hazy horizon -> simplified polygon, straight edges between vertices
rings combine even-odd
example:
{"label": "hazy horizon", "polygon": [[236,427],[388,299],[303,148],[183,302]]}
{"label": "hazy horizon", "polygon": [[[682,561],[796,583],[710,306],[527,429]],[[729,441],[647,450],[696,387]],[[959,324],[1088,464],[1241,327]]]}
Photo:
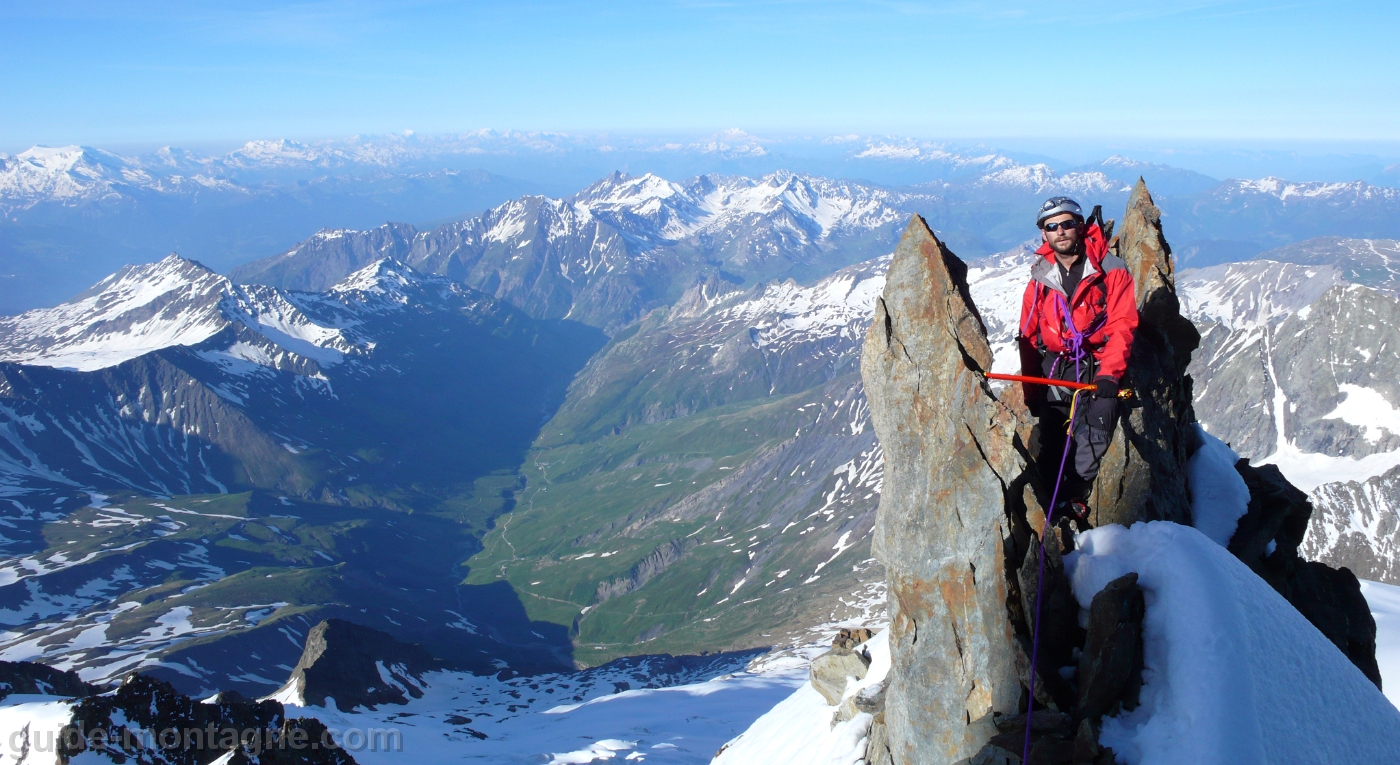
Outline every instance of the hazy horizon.
{"label": "hazy horizon", "polygon": [[[801,171],[801,163],[817,157],[834,158],[855,146],[881,143],[939,145],[961,152],[999,152],[1025,163],[1044,162],[1057,171],[1093,164],[1113,155],[1188,170],[1219,179],[1256,179],[1272,175],[1296,182],[1363,180],[1376,181],[1376,174],[1383,173],[1388,185],[1400,185],[1400,141],[1297,141],[1197,140],[1073,139],[1046,137],[950,137],[913,135],[800,132],[760,134],[736,128],[716,132],[612,130],[606,131],[510,130],[475,128],[457,131],[301,136],[261,135],[229,140],[124,142],[0,144],[0,153],[14,155],[35,147],[57,148],[78,145],[127,157],[140,157],[170,146],[213,158],[228,154],[254,141],[286,140],[315,147],[344,145],[358,140],[371,143],[404,140],[428,142],[485,132],[569,138],[578,151],[593,151],[609,142],[635,144],[619,149],[619,156],[642,145],[687,144],[709,141],[747,141],[763,146],[775,158],[791,157],[796,165],[788,169]],[[480,168],[511,176],[509,170],[484,158]],[[514,156],[529,157],[532,151],[517,148]],[[613,169],[629,171],[625,163]]]}

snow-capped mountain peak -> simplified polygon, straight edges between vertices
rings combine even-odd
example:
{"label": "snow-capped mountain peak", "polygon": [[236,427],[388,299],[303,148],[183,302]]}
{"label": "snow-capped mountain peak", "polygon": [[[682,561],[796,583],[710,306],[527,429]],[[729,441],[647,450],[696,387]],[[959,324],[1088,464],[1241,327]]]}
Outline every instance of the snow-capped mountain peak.
{"label": "snow-capped mountain peak", "polygon": [[838,227],[875,228],[903,217],[894,207],[902,201],[902,196],[878,188],[779,170],[759,178],[710,175],[700,176],[683,185],[649,174],[637,178],[616,172],[572,198],[573,203],[588,215],[599,217],[617,228],[651,243],[674,242],[699,234],[712,234],[757,218],[788,217],[787,224],[799,241],[824,238]]}
{"label": "snow-capped mountain peak", "polygon": [[229,162],[271,165],[280,165],[316,163],[325,159],[324,155],[307,145],[286,139],[256,140],[250,141],[225,157]]}
{"label": "snow-capped mountain peak", "polygon": [[0,319],[0,360],[36,365],[71,368],[86,371],[106,367],[164,347],[201,343],[228,325],[218,306],[231,289],[231,282],[196,263],[173,254],[155,263],[127,266],[67,303]]}
{"label": "snow-capped mountain peak", "polygon": [[464,289],[443,278],[425,275],[391,257],[385,257],[351,274],[329,290],[329,296],[342,302],[367,306],[372,303],[400,306],[408,305],[421,295],[425,286],[435,285],[445,290],[459,290]]}
{"label": "snow-capped mountain peak", "polygon": [[1009,166],[986,175],[977,182],[983,186],[999,186],[1025,189],[1037,194],[1061,193],[1080,194],[1127,192],[1131,188],[1101,172],[1071,172],[1058,176],[1047,164]]}
{"label": "snow-capped mountain peak", "polygon": [[1292,182],[1273,176],[1268,176],[1257,180],[1238,180],[1227,182],[1222,190],[1227,194],[1255,194],[1271,196],[1285,202],[1296,199],[1320,199],[1347,202],[1366,200],[1400,200],[1400,190],[1390,188],[1374,186],[1363,181],[1337,182]]}
{"label": "snow-capped mountain peak", "polygon": [[1177,280],[1183,314],[1199,324],[1215,322],[1231,330],[1243,329],[1271,324],[1305,309],[1332,287],[1346,282],[1339,269],[1329,265],[1301,265],[1262,260],[1183,270]]}
{"label": "snow-capped mountain peak", "polygon": [[152,179],[145,171],[116,155],[81,146],[48,147],[36,146],[0,162],[0,197],[25,202],[48,200],[68,202],[109,193],[114,185],[129,183],[151,183]]}
{"label": "snow-capped mountain peak", "polygon": [[[294,294],[258,285],[240,286],[196,262],[173,254],[155,263],[126,266],[69,302],[0,319],[0,361],[87,371],[107,368],[161,349],[201,345],[230,327],[250,331],[259,345],[277,348],[323,364],[334,364],[357,345],[342,329],[356,323],[339,315],[344,312],[321,296]],[[256,359],[272,359],[268,353],[258,353]],[[249,336],[235,344],[248,345]]]}

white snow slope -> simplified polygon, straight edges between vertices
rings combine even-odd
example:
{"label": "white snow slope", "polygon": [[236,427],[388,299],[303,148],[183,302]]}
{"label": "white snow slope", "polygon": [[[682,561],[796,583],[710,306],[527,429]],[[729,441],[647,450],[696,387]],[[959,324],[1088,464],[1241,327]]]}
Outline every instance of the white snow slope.
{"label": "white snow slope", "polygon": [[[729,742],[713,761],[715,765],[852,765],[863,760],[872,716],[861,712],[848,721],[833,722],[839,707],[829,705],[810,683],[804,683],[794,693],[763,715],[742,735]],[[891,664],[887,629],[865,643],[871,655],[871,664],[865,679],[849,683],[843,697],[848,700],[864,689],[884,682]]]}
{"label": "white snow slope", "polygon": [[1400,755],[1400,711],[1288,602],[1224,548],[1193,528],[1166,522],[1148,522],[1127,528],[1113,524],[1078,536],[1078,548],[1064,562],[1083,610],[1105,584],[1135,570],[1147,602],[1144,630],[1145,665],[1140,707],[1105,721],[1099,742],[1114,749],[1121,763],[1149,765],[1173,763],[1228,764],[1316,762],[1387,762]]}
{"label": "white snow slope", "polygon": [[[381,705],[377,712],[358,709],[350,714],[329,708],[288,706],[289,715],[316,717],[340,734],[338,739],[353,747],[358,736],[350,731],[394,730],[402,734],[402,748],[382,747],[380,752],[364,748],[352,753],[360,764],[401,763],[489,762],[504,765],[557,765],[612,760],[657,763],[705,763],[729,739],[765,710],[773,706],[807,680],[805,659],[788,655],[748,671],[696,683],[663,688],[630,690],[594,696],[580,703],[546,704],[519,714],[483,714],[472,709],[472,697],[485,693],[505,697],[496,678],[442,672],[429,675],[424,697],[403,706]],[[480,738],[462,730],[468,726],[486,737]]]}

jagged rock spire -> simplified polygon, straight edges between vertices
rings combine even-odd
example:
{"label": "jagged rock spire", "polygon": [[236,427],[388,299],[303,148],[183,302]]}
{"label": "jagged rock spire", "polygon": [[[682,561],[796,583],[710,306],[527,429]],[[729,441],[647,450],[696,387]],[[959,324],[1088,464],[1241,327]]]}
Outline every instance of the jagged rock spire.
{"label": "jagged rock spire", "polygon": [[886,469],[874,543],[889,578],[891,667],[886,722],[896,763],[955,762],[976,754],[996,731],[992,713],[1015,713],[1021,694],[1010,621],[1004,552],[1010,532],[1007,495],[1027,465],[1017,430],[1027,425],[1019,399],[1010,405],[997,401],[984,380],[993,359],[982,322],[967,292],[966,266],[939,241],[921,217],[912,218],[896,250],[863,349],[862,374],[875,429],[884,448]]}
{"label": "jagged rock spire", "polygon": [[1090,498],[1091,522],[1095,527],[1111,523],[1129,525],[1139,520],[1169,520],[1190,525],[1190,502],[1186,487],[1185,464],[1194,444],[1191,380],[1184,374],[1200,338],[1191,322],[1180,315],[1174,280],[1175,270],[1171,252],[1161,230],[1160,213],[1141,178],[1131,195],[1119,233],[1112,245],[1134,277],[1140,322],[1124,382],[1136,395],[1121,412],[1121,419]]}

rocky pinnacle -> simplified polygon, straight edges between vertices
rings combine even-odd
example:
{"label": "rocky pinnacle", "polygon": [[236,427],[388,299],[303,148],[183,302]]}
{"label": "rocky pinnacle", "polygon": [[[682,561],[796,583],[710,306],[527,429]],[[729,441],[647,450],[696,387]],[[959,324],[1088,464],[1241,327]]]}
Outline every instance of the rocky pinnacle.
{"label": "rocky pinnacle", "polygon": [[895,763],[955,762],[975,755],[996,732],[993,713],[1015,713],[1021,695],[1010,619],[1004,550],[1010,533],[1006,507],[1009,488],[1026,470],[1018,427],[1027,425],[1022,406],[999,402],[984,380],[993,360],[983,324],[968,295],[965,265],[938,240],[921,217],[913,216],[894,254],[883,296],[878,299],[863,351],[862,372],[874,427],[884,448],[886,470],[874,541],[877,556],[886,565],[889,582],[891,667],[885,719]]}
{"label": "rocky pinnacle", "polygon": [[1137,520],[1169,520],[1189,525],[1191,519],[1184,467],[1194,442],[1191,381],[1184,373],[1201,338],[1191,322],[1180,315],[1170,248],[1161,230],[1160,213],[1144,183],[1140,179],[1130,198],[1119,232],[1111,247],[1125,261],[1134,280],[1140,321],[1124,384],[1136,394],[1120,410],[1120,425],[1104,458],[1089,502],[1093,526],[1115,523],[1130,525]]}

